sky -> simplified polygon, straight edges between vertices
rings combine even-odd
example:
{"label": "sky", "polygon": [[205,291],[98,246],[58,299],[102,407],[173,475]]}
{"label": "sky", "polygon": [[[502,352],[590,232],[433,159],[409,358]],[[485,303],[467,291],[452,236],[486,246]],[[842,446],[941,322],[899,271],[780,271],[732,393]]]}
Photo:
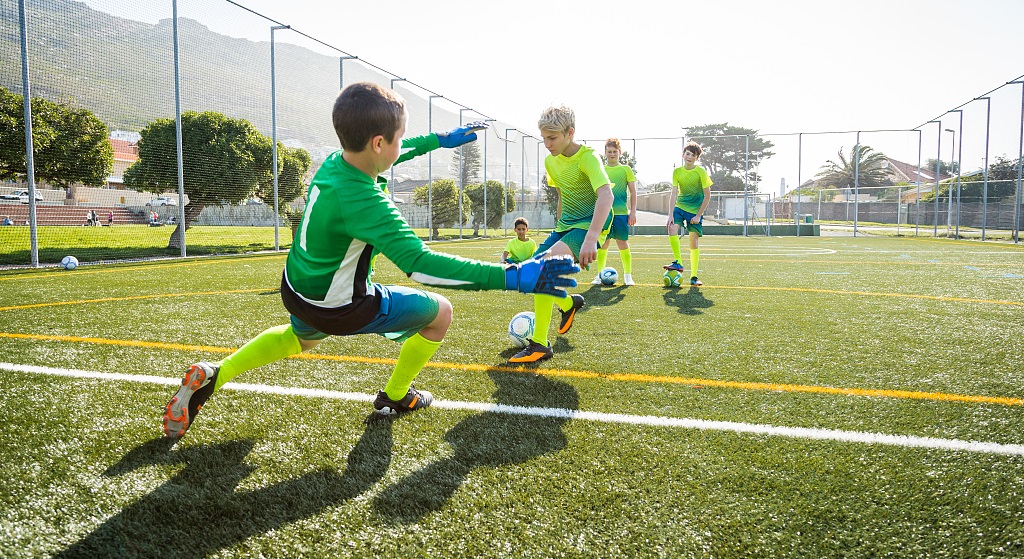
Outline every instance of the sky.
{"label": "sky", "polygon": [[[822,132],[915,128],[963,104],[963,131],[957,114],[943,115],[941,127],[954,129],[942,137],[942,159],[949,160],[948,148],[963,140],[963,169],[980,169],[984,161],[987,102],[971,100],[991,91],[990,160],[1000,155],[1017,158],[1020,131],[1021,85],[1003,85],[1024,75],[1024,0],[864,0],[860,2],[777,0],[655,1],[613,2],[608,0],[483,2],[477,0],[357,2],[314,0],[235,0],[237,4],[319,40],[458,103],[536,135],[536,117],[549,105],[565,104],[575,109],[577,139],[681,137],[687,126],[726,122],[755,130],[776,144],[776,155],[758,169],[764,180],[760,190],[777,193],[782,179],[791,187],[810,178],[838,149],[850,150],[856,134],[826,134]],[[236,37],[250,33],[236,25],[240,8],[223,0],[179,0],[179,14],[196,19],[215,31]],[[679,139],[637,142],[638,176],[646,182],[667,180],[682,151]],[[918,134],[906,132],[863,133],[862,142],[910,164],[918,159]],[[117,15],[155,22],[169,11],[164,1],[124,2],[85,0],[88,5]],[[939,125],[923,126],[922,159],[937,157]],[[244,38],[268,41],[268,28]],[[148,4],[161,4],[160,15],[145,12]],[[289,43],[288,32],[278,32],[276,40]]]}

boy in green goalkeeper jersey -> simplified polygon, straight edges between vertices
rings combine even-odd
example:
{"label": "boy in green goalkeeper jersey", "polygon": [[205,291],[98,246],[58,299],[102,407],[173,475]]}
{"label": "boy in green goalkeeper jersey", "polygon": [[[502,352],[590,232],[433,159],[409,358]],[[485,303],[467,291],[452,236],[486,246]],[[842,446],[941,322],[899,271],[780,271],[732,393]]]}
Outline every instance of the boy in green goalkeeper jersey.
{"label": "boy in green goalkeeper jersey", "polygon": [[[575,116],[570,108],[563,106],[547,108],[542,114],[538,124],[546,149],[551,153],[544,160],[549,185],[557,189],[559,195],[557,208],[558,218],[555,229],[537,250],[536,257],[572,255],[583,268],[596,261],[601,234],[610,224],[613,197],[610,182],[603,165],[592,149],[574,142]],[[546,294],[536,294],[535,299],[535,324],[534,337],[528,341],[527,347],[509,359],[515,363],[535,362],[551,358],[553,354],[547,339],[554,305],[558,305],[562,317],[556,332],[566,334],[572,326],[576,313],[584,304],[583,295],[556,297]]]}
{"label": "boy in green goalkeeper jersey", "polygon": [[629,228],[636,224],[636,176],[628,165],[620,164],[619,159],[622,153],[620,141],[616,138],[609,138],[605,145],[606,172],[612,184],[613,202],[612,210],[613,218],[605,243],[598,251],[597,262],[597,274],[591,283],[595,285],[601,284],[600,271],[605,268],[610,242],[615,239],[623,266],[623,283],[627,286],[635,285],[631,275],[631,255],[628,242]]}
{"label": "boy in green goalkeeper jersey", "polygon": [[529,230],[529,224],[527,219],[523,217],[517,217],[514,222],[514,229],[517,237],[509,240],[506,245],[502,257],[502,262],[507,263],[518,263],[527,260],[533,256],[537,249],[537,244],[535,240],[527,237]]}
{"label": "boy in green goalkeeper jersey", "polygon": [[452,321],[452,304],[439,294],[401,286],[387,286],[371,282],[376,255],[383,254],[412,279],[422,284],[459,289],[500,289],[565,296],[564,288],[577,284],[563,275],[580,270],[569,257],[542,260],[531,259],[521,264],[501,265],[433,252],[414,234],[386,193],[387,180],[380,175],[394,164],[440,147],[451,148],[473,141],[484,124],[474,124],[442,134],[434,134],[402,140],[407,118],[404,101],[395,92],[371,83],[356,83],[345,88],[335,101],[332,117],[342,148],[328,157],[311,181],[307,204],[282,277],[281,298],[290,316],[290,323],[268,329],[220,362],[202,362],[192,365],[185,374],[182,385],[164,409],[163,423],[167,437],[181,438],[211,394],[240,373],[309,350],[329,335],[378,334],[402,343],[398,359],[387,385],[375,396],[374,409],[385,416],[430,406],[432,394],[412,387],[412,381],[437,350]]}
{"label": "boy in green goalkeeper jersey", "polygon": [[690,285],[696,287],[703,285],[697,277],[699,258],[698,238],[703,235],[702,226],[703,215],[710,201],[710,188],[713,183],[705,170],[696,164],[702,152],[701,146],[695,142],[691,141],[685,145],[683,153],[684,166],[675,169],[672,178],[672,194],[676,199],[673,215],[668,218],[667,227],[670,244],[675,260],[663,268],[683,275],[684,269],[681,263],[681,250],[679,238],[685,230],[689,232],[690,264]]}

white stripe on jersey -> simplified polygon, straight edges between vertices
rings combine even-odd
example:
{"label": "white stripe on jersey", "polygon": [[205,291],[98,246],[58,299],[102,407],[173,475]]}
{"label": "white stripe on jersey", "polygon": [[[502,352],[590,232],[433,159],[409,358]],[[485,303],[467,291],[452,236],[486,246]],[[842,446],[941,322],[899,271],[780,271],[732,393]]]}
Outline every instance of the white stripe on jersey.
{"label": "white stripe on jersey", "polygon": [[429,275],[421,272],[414,272],[410,275],[410,279],[422,284],[441,287],[450,286],[466,285],[472,283],[469,281],[457,280]]}

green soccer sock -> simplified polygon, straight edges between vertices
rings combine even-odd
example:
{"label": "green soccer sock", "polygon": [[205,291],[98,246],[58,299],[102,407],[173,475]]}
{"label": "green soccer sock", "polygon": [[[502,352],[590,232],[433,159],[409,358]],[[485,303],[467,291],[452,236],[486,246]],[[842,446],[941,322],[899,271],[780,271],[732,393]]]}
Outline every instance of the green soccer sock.
{"label": "green soccer sock", "polygon": [[620,249],[620,258],[622,262],[623,266],[624,274],[631,274],[631,256],[630,249],[626,248],[627,249]]}
{"label": "green soccer sock", "polygon": [[608,249],[604,248],[599,248],[597,252],[597,268],[598,272],[604,269],[606,265],[608,253]]}
{"label": "green soccer sock", "polygon": [[302,348],[299,340],[294,333],[290,325],[281,325],[267,329],[220,362],[220,368],[216,379],[215,390],[238,375],[245,372],[267,364],[301,352]]}
{"label": "green soccer sock", "polygon": [[699,248],[690,249],[690,265],[691,269],[690,276],[693,277],[697,275],[699,260]]}
{"label": "green soccer sock", "polygon": [[682,260],[681,255],[681,251],[679,237],[675,235],[670,235],[669,240],[672,251],[674,256],[674,260],[681,263]]}
{"label": "green soccer sock", "polygon": [[425,365],[438,349],[442,342],[429,340],[417,333],[405,341],[401,348],[398,360],[384,391],[391,400],[398,401],[405,397],[413,381]]}
{"label": "green soccer sock", "polygon": [[535,306],[535,326],[534,330],[533,341],[542,345],[548,345],[548,331],[550,327],[551,319],[553,312],[553,305],[558,305],[561,310],[566,311],[572,308],[573,304],[571,297],[560,298],[549,295],[534,294]]}

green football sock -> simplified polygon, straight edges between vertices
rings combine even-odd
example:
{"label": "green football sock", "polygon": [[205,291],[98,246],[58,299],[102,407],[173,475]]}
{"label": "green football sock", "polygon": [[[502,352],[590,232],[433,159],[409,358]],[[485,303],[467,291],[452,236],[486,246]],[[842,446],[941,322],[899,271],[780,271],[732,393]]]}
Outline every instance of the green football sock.
{"label": "green football sock", "polygon": [[699,248],[690,249],[690,264],[691,270],[690,274],[692,278],[697,275],[699,259]]}
{"label": "green football sock", "polygon": [[267,329],[244,345],[219,363],[220,368],[216,379],[215,390],[238,375],[242,373],[301,352],[302,348],[299,340],[294,333],[290,325],[281,325]]}
{"label": "green football sock", "polygon": [[672,251],[673,252],[674,260],[681,263],[681,251],[679,237],[675,235],[670,235],[669,240]]}
{"label": "green football sock", "polygon": [[599,248],[597,252],[597,270],[599,271],[605,268],[607,260],[608,253],[608,249],[604,248]]}
{"label": "green football sock", "polygon": [[553,311],[553,305],[558,305],[561,310],[566,311],[572,308],[573,303],[571,297],[558,298],[550,295],[534,294],[535,306],[535,326],[534,330],[533,341],[542,345],[548,345],[548,331],[550,327],[551,319]]}
{"label": "green football sock", "polygon": [[624,274],[631,274],[631,256],[630,249],[626,248],[627,249],[620,249],[620,256],[623,266]]}
{"label": "green football sock", "polygon": [[425,365],[438,349],[442,342],[429,340],[417,333],[405,341],[401,348],[398,360],[384,391],[391,400],[398,401],[405,397],[413,381]]}

